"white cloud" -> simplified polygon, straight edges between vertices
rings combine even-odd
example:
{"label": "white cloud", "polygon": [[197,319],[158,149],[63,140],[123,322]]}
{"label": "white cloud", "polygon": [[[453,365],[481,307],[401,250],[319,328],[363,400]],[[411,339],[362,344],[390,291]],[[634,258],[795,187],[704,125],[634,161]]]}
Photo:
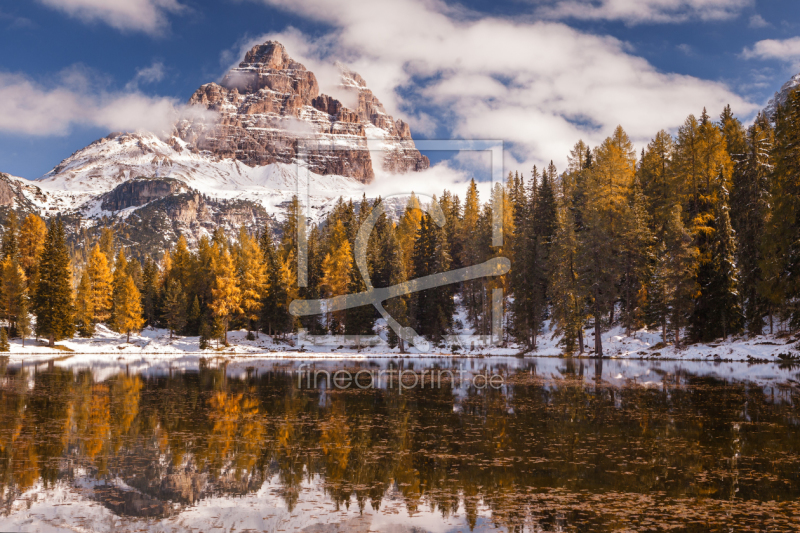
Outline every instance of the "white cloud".
{"label": "white cloud", "polygon": [[106,91],[96,79],[88,76],[79,68],[73,68],[58,76],[58,86],[44,86],[21,74],[0,73],[0,131],[12,133],[42,136],[67,134],[74,126],[83,125],[93,126],[115,131],[129,131],[142,130],[160,134],[170,134],[174,122],[186,112],[195,112],[172,98],[147,96],[137,91],[121,92]]}
{"label": "white cloud", "polygon": [[126,85],[126,90],[137,90],[140,84],[147,84],[156,83],[164,79],[166,72],[165,66],[162,62],[156,61],[148,67],[137,69],[136,74],[132,80]]}
{"label": "white cloud", "polygon": [[619,20],[630,24],[651,23],[673,23],[700,20],[704,21],[725,20],[737,17],[745,7],[753,6],[753,0],[545,0],[544,5],[538,9],[537,13],[545,18],[560,19],[569,18],[587,20]]}
{"label": "white cloud", "polygon": [[140,31],[153,35],[162,34],[168,27],[167,13],[180,13],[187,8],[176,0],[38,0],[44,4],[86,22],[103,22],[117,29],[125,31]]}
{"label": "white cloud", "polygon": [[747,59],[757,58],[764,59],[776,59],[788,62],[794,62],[800,59],[800,36],[783,40],[777,40],[771,39],[759,41],[752,47],[743,49],[743,56]]}
{"label": "white cloud", "polygon": [[749,27],[758,29],[763,28],[769,27],[772,25],[764,19],[761,15],[757,14],[751,16],[749,20]]}
{"label": "white cloud", "polygon": [[326,0],[263,0],[269,4],[330,24],[335,30],[321,38],[310,38],[294,30],[269,36],[285,43],[289,54],[302,62],[329,63],[339,58],[362,75],[393,116],[402,118],[435,108],[441,125],[456,137],[476,139],[502,139],[512,143],[513,157],[526,168],[553,159],[562,169],[569,149],[580,138],[595,146],[620,123],[639,146],[647,142],[660,128],[675,129],[691,113],[699,114],[705,106],[712,113],[730,103],[738,114],[749,114],[758,108],[722,84],[684,75],[661,73],[645,60],[632,54],[628,45],[614,38],[586,34],[557,22],[528,22],[489,18],[474,19],[454,14],[436,0],[397,0],[380,4],[367,0],[353,0],[334,10],[325,9]]}

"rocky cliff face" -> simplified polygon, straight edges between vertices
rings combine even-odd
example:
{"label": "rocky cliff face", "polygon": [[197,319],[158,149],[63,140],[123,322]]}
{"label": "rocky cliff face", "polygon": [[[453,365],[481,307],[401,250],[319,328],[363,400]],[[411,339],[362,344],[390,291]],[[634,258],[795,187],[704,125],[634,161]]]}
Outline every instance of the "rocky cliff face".
{"label": "rocky cliff face", "polygon": [[343,86],[358,92],[358,110],[351,110],[332,97],[320,93],[316,77],[301,64],[291,59],[280,43],[269,41],[251,49],[237,68],[232,69],[219,83],[211,83],[201,86],[190,99],[191,104],[202,106],[219,114],[220,120],[212,125],[202,120],[184,120],[177,125],[178,136],[195,150],[208,152],[218,157],[236,159],[253,167],[278,162],[293,164],[302,155],[313,171],[319,174],[335,174],[354,178],[366,184],[375,176],[368,139],[380,140],[385,170],[396,172],[426,169],[430,162],[414,148],[407,124],[390,117],[359,75],[343,70]]}
{"label": "rocky cliff face", "polygon": [[152,201],[188,190],[186,185],[176,179],[158,178],[151,179],[147,178],[139,178],[123,183],[102,197],[101,208],[106,211],[119,211],[131,207],[142,206]]}

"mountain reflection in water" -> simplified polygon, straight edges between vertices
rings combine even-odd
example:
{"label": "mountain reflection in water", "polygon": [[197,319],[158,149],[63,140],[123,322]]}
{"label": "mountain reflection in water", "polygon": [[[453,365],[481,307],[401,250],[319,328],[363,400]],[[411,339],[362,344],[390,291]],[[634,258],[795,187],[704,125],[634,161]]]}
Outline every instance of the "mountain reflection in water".
{"label": "mountain reflection in water", "polygon": [[216,365],[203,360],[174,368],[156,366],[77,368],[63,362],[35,366],[3,365],[0,392],[0,530],[7,531],[347,531],[614,531],[622,529],[659,531],[675,526],[684,531],[791,530],[800,527],[800,417],[796,370],[790,367],[578,360],[494,358],[479,359],[431,358],[372,361],[318,361],[311,366],[328,370],[466,368],[475,373],[486,370],[502,375],[506,384],[496,390],[445,379],[440,388],[342,390],[298,387],[299,360],[248,360]]}

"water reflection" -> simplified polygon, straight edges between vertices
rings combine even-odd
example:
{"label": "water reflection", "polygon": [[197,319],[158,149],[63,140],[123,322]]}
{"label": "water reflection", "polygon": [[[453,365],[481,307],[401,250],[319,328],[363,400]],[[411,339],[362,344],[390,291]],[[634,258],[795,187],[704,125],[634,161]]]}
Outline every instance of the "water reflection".
{"label": "water reflection", "polygon": [[314,362],[312,366],[333,371],[383,368],[390,371],[465,368],[474,373],[489,369],[504,376],[504,387],[479,389],[466,382],[445,380],[441,387],[368,389],[304,388],[296,377],[301,361],[269,360],[142,368],[86,367],[55,364],[5,367],[0,390],[0,530],[33,531],[45,526],[69,529],[181,531],[199,530],[312,531],[611,531],[625,527],[645,531],[677,526],[689,531],[758,529],[784,530],[800,525],[800,432],[795,369],[735,364],[708,366],[578,360],[497,358],[480,360],[432,359],[423,360]]}

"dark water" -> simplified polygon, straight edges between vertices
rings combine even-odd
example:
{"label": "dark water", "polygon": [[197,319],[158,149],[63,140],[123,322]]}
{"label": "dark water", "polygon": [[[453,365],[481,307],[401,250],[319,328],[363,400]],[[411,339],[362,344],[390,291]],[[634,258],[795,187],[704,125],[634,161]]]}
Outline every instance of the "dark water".
{"label": "dark water", "polygon": [[[641,364],[633,370],[621,363],[580,361],[500,359],[468,362],[451,359],[399,362],[407,369],[468,367],[474,373],[486,368],[503,377],[504,386],[479,388],[467,379],[452,378],[424,387],[337,390],[323,384],[309,390],[295,372],[300,363],[287,361],[189,364],[175,369],[85,368],[52,365],[4,368],[0,397],[0,531],[465,531],[796,531],[800,526],[800,393],[794,386],[798,371],[775,367],[773,377],[753,381],[741,380],[749,367],[733,364],[713,372],[704,367]],[[328,370],[397,369],[392,362],[317,363]],[[770,375],[762,366],[751,372]]]}

